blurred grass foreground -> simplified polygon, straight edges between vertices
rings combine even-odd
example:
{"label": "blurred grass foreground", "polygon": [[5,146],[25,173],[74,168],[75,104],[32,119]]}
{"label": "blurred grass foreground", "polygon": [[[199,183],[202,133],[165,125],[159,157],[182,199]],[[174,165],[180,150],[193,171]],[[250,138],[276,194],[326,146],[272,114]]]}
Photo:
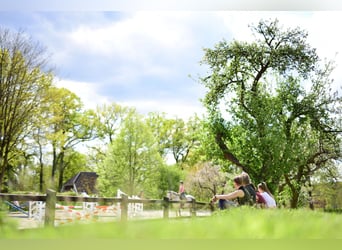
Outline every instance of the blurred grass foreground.
{"label": "blurred grass foreground", "polygon": [[170,219],[156,219],[136,221],[102,223],[94,222],[87,224],[77,224],[54,227],[18,230],[11,220],[3,215],[0,216],[0,239],[342,239],[342,214],[321,212],[322,211],[277,209],[271,210],[242,207],[223,211],[217,211],[208,217],[201,217]]}

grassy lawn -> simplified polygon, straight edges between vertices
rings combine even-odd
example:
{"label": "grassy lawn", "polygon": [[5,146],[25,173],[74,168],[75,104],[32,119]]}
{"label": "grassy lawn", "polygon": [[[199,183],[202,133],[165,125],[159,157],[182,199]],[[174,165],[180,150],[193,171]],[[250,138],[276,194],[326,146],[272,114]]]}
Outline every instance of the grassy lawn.
{"label": "grassy lawn", "polygon": [[342,239],[342,214],[327,213],[307,210],[286,210],[280,209],[268,210],[264,210],[248,208],[236,208],[229,210],[215,212],[211,217],[193,218],[171,219],[164,220],[160,219],[137,221],[103,223],[99,223],[68,225],[51,228],[41,228],[37,229],[17,230],[13,225],[0,223],[0,239],[125,239],[143,239],[147,240],[152,239]]}

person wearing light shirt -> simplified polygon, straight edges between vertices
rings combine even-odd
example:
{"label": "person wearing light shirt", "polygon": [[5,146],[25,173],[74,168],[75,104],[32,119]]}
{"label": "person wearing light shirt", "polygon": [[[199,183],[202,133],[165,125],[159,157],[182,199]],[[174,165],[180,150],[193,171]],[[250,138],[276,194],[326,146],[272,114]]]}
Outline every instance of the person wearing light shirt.
{"label": "person wearing light shirt", "polygon": [[276,207],[276,203],[274,198],[270,191],[269,190],[265,182],[263,182],[258,184],[258,190],[259,192],[263,197],[266,203],[266,207],[269,208],[274,208]]}

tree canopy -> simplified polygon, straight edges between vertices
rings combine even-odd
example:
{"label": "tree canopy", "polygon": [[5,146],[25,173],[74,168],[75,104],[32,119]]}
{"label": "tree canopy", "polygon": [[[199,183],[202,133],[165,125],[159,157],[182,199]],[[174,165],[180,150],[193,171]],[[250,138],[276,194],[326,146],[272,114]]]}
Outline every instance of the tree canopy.
{"label": "tree canopy", "polygon": [[202,63],[209,66],[209,72],[207,76],[201,78],[201,82],[206,86],[208,90],[203,101],[208,111],[209,124],[224,158],[251,175],[254,181],[268,181],[273,191],[278,187],[280,192],[285,186],[291,190],[291,206],[296,208],[300,189],[317,169],[326,167],[326,163],[341,157],[340,139],[338,135],[341,130],[340,125],[335,119],[341,106],[341,97],[336,93],[332,93],[330,86],[333,81],[329,78],[334,66],[332,62],[322,63],[315,50],[307,42],[308,33],[299,28],[289,29],[283,29],[277,20],[262,20],[255,26],[251,26],[255,38],[254,42],[235,41],[228,42],[224,40],[220,42],[212,49],[206,48]]}
{"label": "tree canopy", "polygon": [[7,177],[7,180],[13,170],[13,161],[16,157],[20,146],[24,144],[25,139],[30,131],[33,117],[38,111],[39,105],[42,95],[47,88],[51,85],[52,79],[50,72],[45,69],[47,64],[47,58],[46,49],[38,43],[33,41],[22,32],[14,33],[7,29],[0,28],[0,128],[0,191]]}
{"label": "tree canopy", "polygon": [[97,169],[100,176],[100,183],[99,187],[102,192],[107,195],[115,195],[118,188],[131,195],[137,194],[143,191],[147,195],[158,195],[158,187],[157,182],[160,178],[160,168],[164,165],[151,131],[144,120],[141,115],[136,112],[135,109],[131,109],[127,115],[116,138],[112,142],[108,148],[108,151],[102,165]]}

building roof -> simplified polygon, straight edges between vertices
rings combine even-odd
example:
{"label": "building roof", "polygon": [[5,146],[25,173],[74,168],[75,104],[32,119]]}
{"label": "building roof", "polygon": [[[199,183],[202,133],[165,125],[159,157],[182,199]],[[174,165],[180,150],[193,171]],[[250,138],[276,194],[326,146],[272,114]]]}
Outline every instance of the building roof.
{"label": "building roof", "polygon": [[74,176],[67,181],[65,183],[62,187],[61,193],[62,192],[70,190],[74,190],[77,194],[79,192],[96,193],[96,187],[95,189],[96,180],[98,176],[95,172],[79,172]]}

